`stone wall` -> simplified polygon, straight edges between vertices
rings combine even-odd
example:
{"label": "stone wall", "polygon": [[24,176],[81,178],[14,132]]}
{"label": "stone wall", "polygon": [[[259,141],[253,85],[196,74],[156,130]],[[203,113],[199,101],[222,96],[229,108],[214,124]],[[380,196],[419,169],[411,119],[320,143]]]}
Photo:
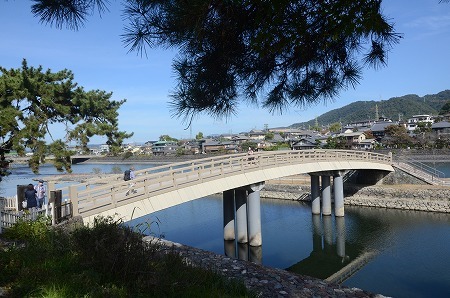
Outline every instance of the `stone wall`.
{"label": "stone wall", "polygon": [[260,197],[265,198],[270,198],[286,200],[293,200],[310,201],[310,186],[298,185],[292,185],[270,184],[266,184],[264,188],[260,191]]}
{"label": "stone wall", "polygon": [[387,175],[381,180],[376,184],[396,185],[400,184],[404,184],[425,185],[429,185],[426,182],[400,169],[395,167],[395,171],[390,173]]}
{"label": "stone wall", "polygon": [[[440,187],[432,187],[410,186],[404,185],[399,187],[384,185],[367,186],[345,185],[345,196],[344,203],[347,205],[364,206],[399,209],[450,213],[450,188]],[[310,186],[266,184],[265,188],[261,192],[261,198],[269,198],[289,200],[299,200],[310,201]]]}
{"label": "stone wall", "polygon": [[360,189],[352,195],[345,197],[344,203],[348,205],[368,206],[375,207],[390,208],[422,211],[443,212],[450,213],[450,189],[446,188],[401,188],[382,186],[367,186]]}

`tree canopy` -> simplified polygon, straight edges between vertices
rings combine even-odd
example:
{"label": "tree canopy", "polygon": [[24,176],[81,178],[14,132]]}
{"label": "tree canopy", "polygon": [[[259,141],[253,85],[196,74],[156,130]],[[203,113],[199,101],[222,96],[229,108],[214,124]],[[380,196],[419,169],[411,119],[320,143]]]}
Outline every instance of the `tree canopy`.
{"label": "tree canopy", "polygon": [[[81,150],[88,151],[87,145],[92,135],[107,136],[107,143],[113,153],[119,152],[123,140],[134,135],[118,130],[118,109],[126,100],[116,101],[110,99],[113,94],[98,90],[87,91],[73,82],[74,77],[72,72],[66,69],[55,72],[48,70],[44,71],[42,65],[36,68],[28,66],[27,61],[23,60],[21,68],[8,70],[0,66],[0,105],[1,109],[0,118],[0,154],[2,161],[2,175],[5,175],[9,163],[4,156],[13,149],[18,155],[23,156],[29,149],[33,154],[29,161],[29,165],[35,173],[39,171],[39,165],[45,162],[45,156],[54,155],[54,163],[58,171],[71,171],[70,155],[74,154],[68,150],[67,142],[76,141]],[[66,125],[66,137],[64,141],[60,139],[53,140],[51,124],[61,123]],[[53,141],[50,145],[46,143],[46,137],[50,137]]]}
{"label": "tree canopy", "polygon": [[[326,1],[302,0],[293,1],[215,0],[184,1],[180,0],[129,0],[124,2],[123,14],[127,22],[122,36],[124,44],[132,51],[145,55],[148,48],[159,46],[179,49],[179,56],[172,62],[178,81],[171,95],[171,106],[174,116],[182,118],[188,123],[199,113],[205,113],[217,118],[226,118],[237,112],[238,105],[243,101],[262,106],[272,112],[281,113],[291,106],[304,106],[324,100],[333,99],[341,90],[358,84],[364,67],[378,67],[386,64],[388,51],[402,36],[394,31],[394,25],[382,13],[381,0],[368,0],[358,1],[348,0]],[[35,0],[31,10],[42,22],[61,27],[66,26],[71,29],[76,29],[86,21],[91,12],[97,10],[101,13],[107,11],[109,0],[63,0],[57,1]]]}

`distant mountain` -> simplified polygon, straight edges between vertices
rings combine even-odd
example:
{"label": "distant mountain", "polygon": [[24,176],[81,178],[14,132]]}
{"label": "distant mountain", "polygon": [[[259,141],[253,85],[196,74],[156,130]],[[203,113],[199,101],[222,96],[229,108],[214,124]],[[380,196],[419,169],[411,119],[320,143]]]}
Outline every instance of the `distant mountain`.
{"label": "distant mountain", "polygon": [[[352,122],[375,119],[376,111],[376,106],[378,106],[378,115],[386,117],[395,121],[399,119],[406,120],[414,115],[423,114],[437,115],[444,104],[450,100],[450,90],[445,90],[437,94],[420,97],[414,94],[398,97],[394,97],[388,100],[374,101],[358,101],[337,109],[332,110],[321,115],[317,119],[319,125],[326,125],[339,122],[345,125]],[[294,128],[306,127],[315,125],[316,118],[307,122],[297,123],[288,126]]]}

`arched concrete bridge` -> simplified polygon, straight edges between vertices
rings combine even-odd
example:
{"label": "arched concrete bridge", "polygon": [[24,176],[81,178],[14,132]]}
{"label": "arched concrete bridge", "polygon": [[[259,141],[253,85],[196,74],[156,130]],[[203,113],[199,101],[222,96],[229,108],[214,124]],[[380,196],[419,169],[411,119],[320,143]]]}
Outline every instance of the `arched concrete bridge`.
{"label": "arched concrete bridge", "polygon": [[[210,195],[253,185],[263,185],[264,181],[297,174],[307,173],[311,175],[312,194],[319,187],[314,177],[330,175],[338,178],[342,176],[345,171],[352,170],[376,170],[392,172],[392,156],[363,151],[345,150],[304,150],[300,151],[287,151],[263,152],[254,154],[254,159],[250,161],[246,154],[234,154],[170,164],[137,171],[132,192],[127,195],[130,183],[123,181],[123,174],[107,179],[94,179],[62,189],[63,200],[72,203],[72,215],[81,215],[85,223],[92,222],[96,216],[107,216],[117,214],[126,221],[136,218],[170,207]],[[49,185],[49,190],[55,189],[54,185]],[[321,187],[327,187],[325,178],[325,184]],[[313,199],[320,194],[314,194]],[[340,182],[342,187],[342,178]]]}

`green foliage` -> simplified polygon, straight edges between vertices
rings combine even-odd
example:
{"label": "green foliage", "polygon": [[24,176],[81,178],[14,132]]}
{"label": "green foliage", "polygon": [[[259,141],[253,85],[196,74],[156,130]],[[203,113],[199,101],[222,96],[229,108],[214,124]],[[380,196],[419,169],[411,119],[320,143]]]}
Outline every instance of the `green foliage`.
{"label": "green foliage", "polygon": [[329,128],[330,132],[336,133],[340,132],[342,127],[341,123],[337,122],[335,122],[331,124]]}
{"label": "green foliage", "polygon": [[10,239],[19,240],[21,244],[0,250],[0,286],[8,285],[8,296],[15,297],[246,297],[251,296],[242,283],[231,282],[210,271],[186,265],[180,256],[170,253],[161,253],[160,247],[156,241],[151,243],[142,241],[142,235],[125,226],[122,221],[111,217],[96,219],[92,227],[82,226],[74,229],[48,228],[44,220],[33,222],[21,222],[2,235]]}
{"label": "green foliage", "polygon": [[257,143],[256,143],[252,141],[246,141],[241,144],[241,147],[242,151],[247,152],[247,151],[249,147],[254,148],[258,147],[257,146]]}
{"label": "green foliage", "polygon": [[102,172],[101,168],[94,167],[92,170],[93,173],[96,174],[100,174]]}
{"label": "green foliage", "polygon": [[441,137],[435,141],[435,148],[440,149],[450,148],[450,139],[445,137]]}
{"label": "green foliage", "polygon": [[122,158],[124,160],[129,158],[133,156],[133,153],[131,151],[127,151],[123,153]]}
{"label": "green foliage", "polygon": [[450,100],[446,102],[441,108],[439,112],[439,115],[445,115],[450,113]]}
{"label": "green foliage", "polygon": [[325,149],[346,149],[347,142],[346,141],[345,137],[341,136],[337,137],[329,137],[327,138],[326,143],[323,147]]}
{"label": "green foliage", "polygon": [[417,126],[414,132],[414,133],[418,134],[422,134],[431,132],[432,130],[432,123],[430,122],[419,122],[418,121]]}
{"label": "green foliage", "polygon": [[162,135],[159,137],[159,141],[165,141],[178,142],[178,139],[171,137],[168,135]]}
{"label": "green foliage", "polygon": [[195,139],[196,137],[196,140],[200,140],[204,138],[202,137],[204,137],[202,132],[200,132],[196,135]]}
{"label": "green foliage", "polygon": [[[54,73],[50,70],[44,71],[42,65],[36,68],[28,66],[27,61],[23,60],[21,68],[8,70],[0,66],[0,105],[1,109],[0,118],[0,137],[2,141],[0,148],[0,156],[4,159],[5,154],[12,150],[16,151],[19,156],[24,156],[27,148],[34,154],[29,160],[29,167],[37,174],[40,165],[44,163],[47,155],[54,155],[54,164],[58,171],[71,171],[70,156],[75,154],[67,149],[67,141],[75,141],[86,151],[89,140],[93,135],[106,136],[113,153],[117,153],[124,139],[133,135],[118,130],[118,109],[127,100],[115,101],[110,99],[113,94],[98,90],[86,91],[73,82],[74,77],[71,71],[65,69]],[[66,141],[55,140],[47,146],[45,140],[48,134],[52,138],[51,128],[54,123],[66,123],[67,130]]]}
{"label": "green foliage", "polygon": [[405,127],[400,125],[390,125],[385,128],[385,136],[383,139],[383,143],[393,148],[406,148],[412,146],[413,142],[413,141]]}
{"label": "green foliage", "polygon": [[56,168],[59,172],[61,172],[65,170],[70,173],[72,172],[71,167],[72,163],[71,162],[71,156],[75,154],[75,152],[67,150],[67,147],[65,143],[61,140],[57,140],[48,146],[49,150],[47,151],[54,156],[53,163]]}
{"label": "green foliage", "polygon": [[274,133],[270,132],[266,133],[266,134],[264,138],[265,140],[270,141],[268,140],[273,140],[274,136]]}
{"label": "green foliage", "polygon": [[[341,89],[354,86],[359,82],[363,68],[367,66],[376,68],[387,64],[387,53],[401,36],[394,31],[393,24],[382,14],[381,1],[366,0],[362,1],[277,1],[275,6],[272,1],[179,1],[152,1],[131,0],[125,1],[124,19],[130,22],[126,27],[122,40],[131,50],[143,54],[147,47],[179,48],[179,54],[173,64],[178,80],[171,102],[174,114],[190,123],[196,114],[204,112],[215,117],[227,117],[236,112],[240,101],[246,99],[253,103],[259,103],[272,112],[281,112],[289,106],[306,106],[324,99],[332,99]],[[60,28],[64,25],[75,30],[85,22],[90,12],[98,8],[99,12],[107,11],[108,1],[102,0],[95,1],[87,0],[74,1],[64,0],[55,5],[52,1],[39,1],[32,6],[33,13],[43,22],[53,24]]]}
{"label": "green foliage", "polygon": [[4,231],[4,237],[14,240],[20,241],[24,241],[41,242],[45,240],[48,235],[47,231],[48,227],[51,223],[51,220],[47,217],[40,216],[35,220],[29,220],[19,219],[17,223],[13,227],[9,228]]}
{"label": "green foliage", "polygon": [[186,154],[186,152],[184,148],[180,147],[176,149],[176,156],[181,156]]}

